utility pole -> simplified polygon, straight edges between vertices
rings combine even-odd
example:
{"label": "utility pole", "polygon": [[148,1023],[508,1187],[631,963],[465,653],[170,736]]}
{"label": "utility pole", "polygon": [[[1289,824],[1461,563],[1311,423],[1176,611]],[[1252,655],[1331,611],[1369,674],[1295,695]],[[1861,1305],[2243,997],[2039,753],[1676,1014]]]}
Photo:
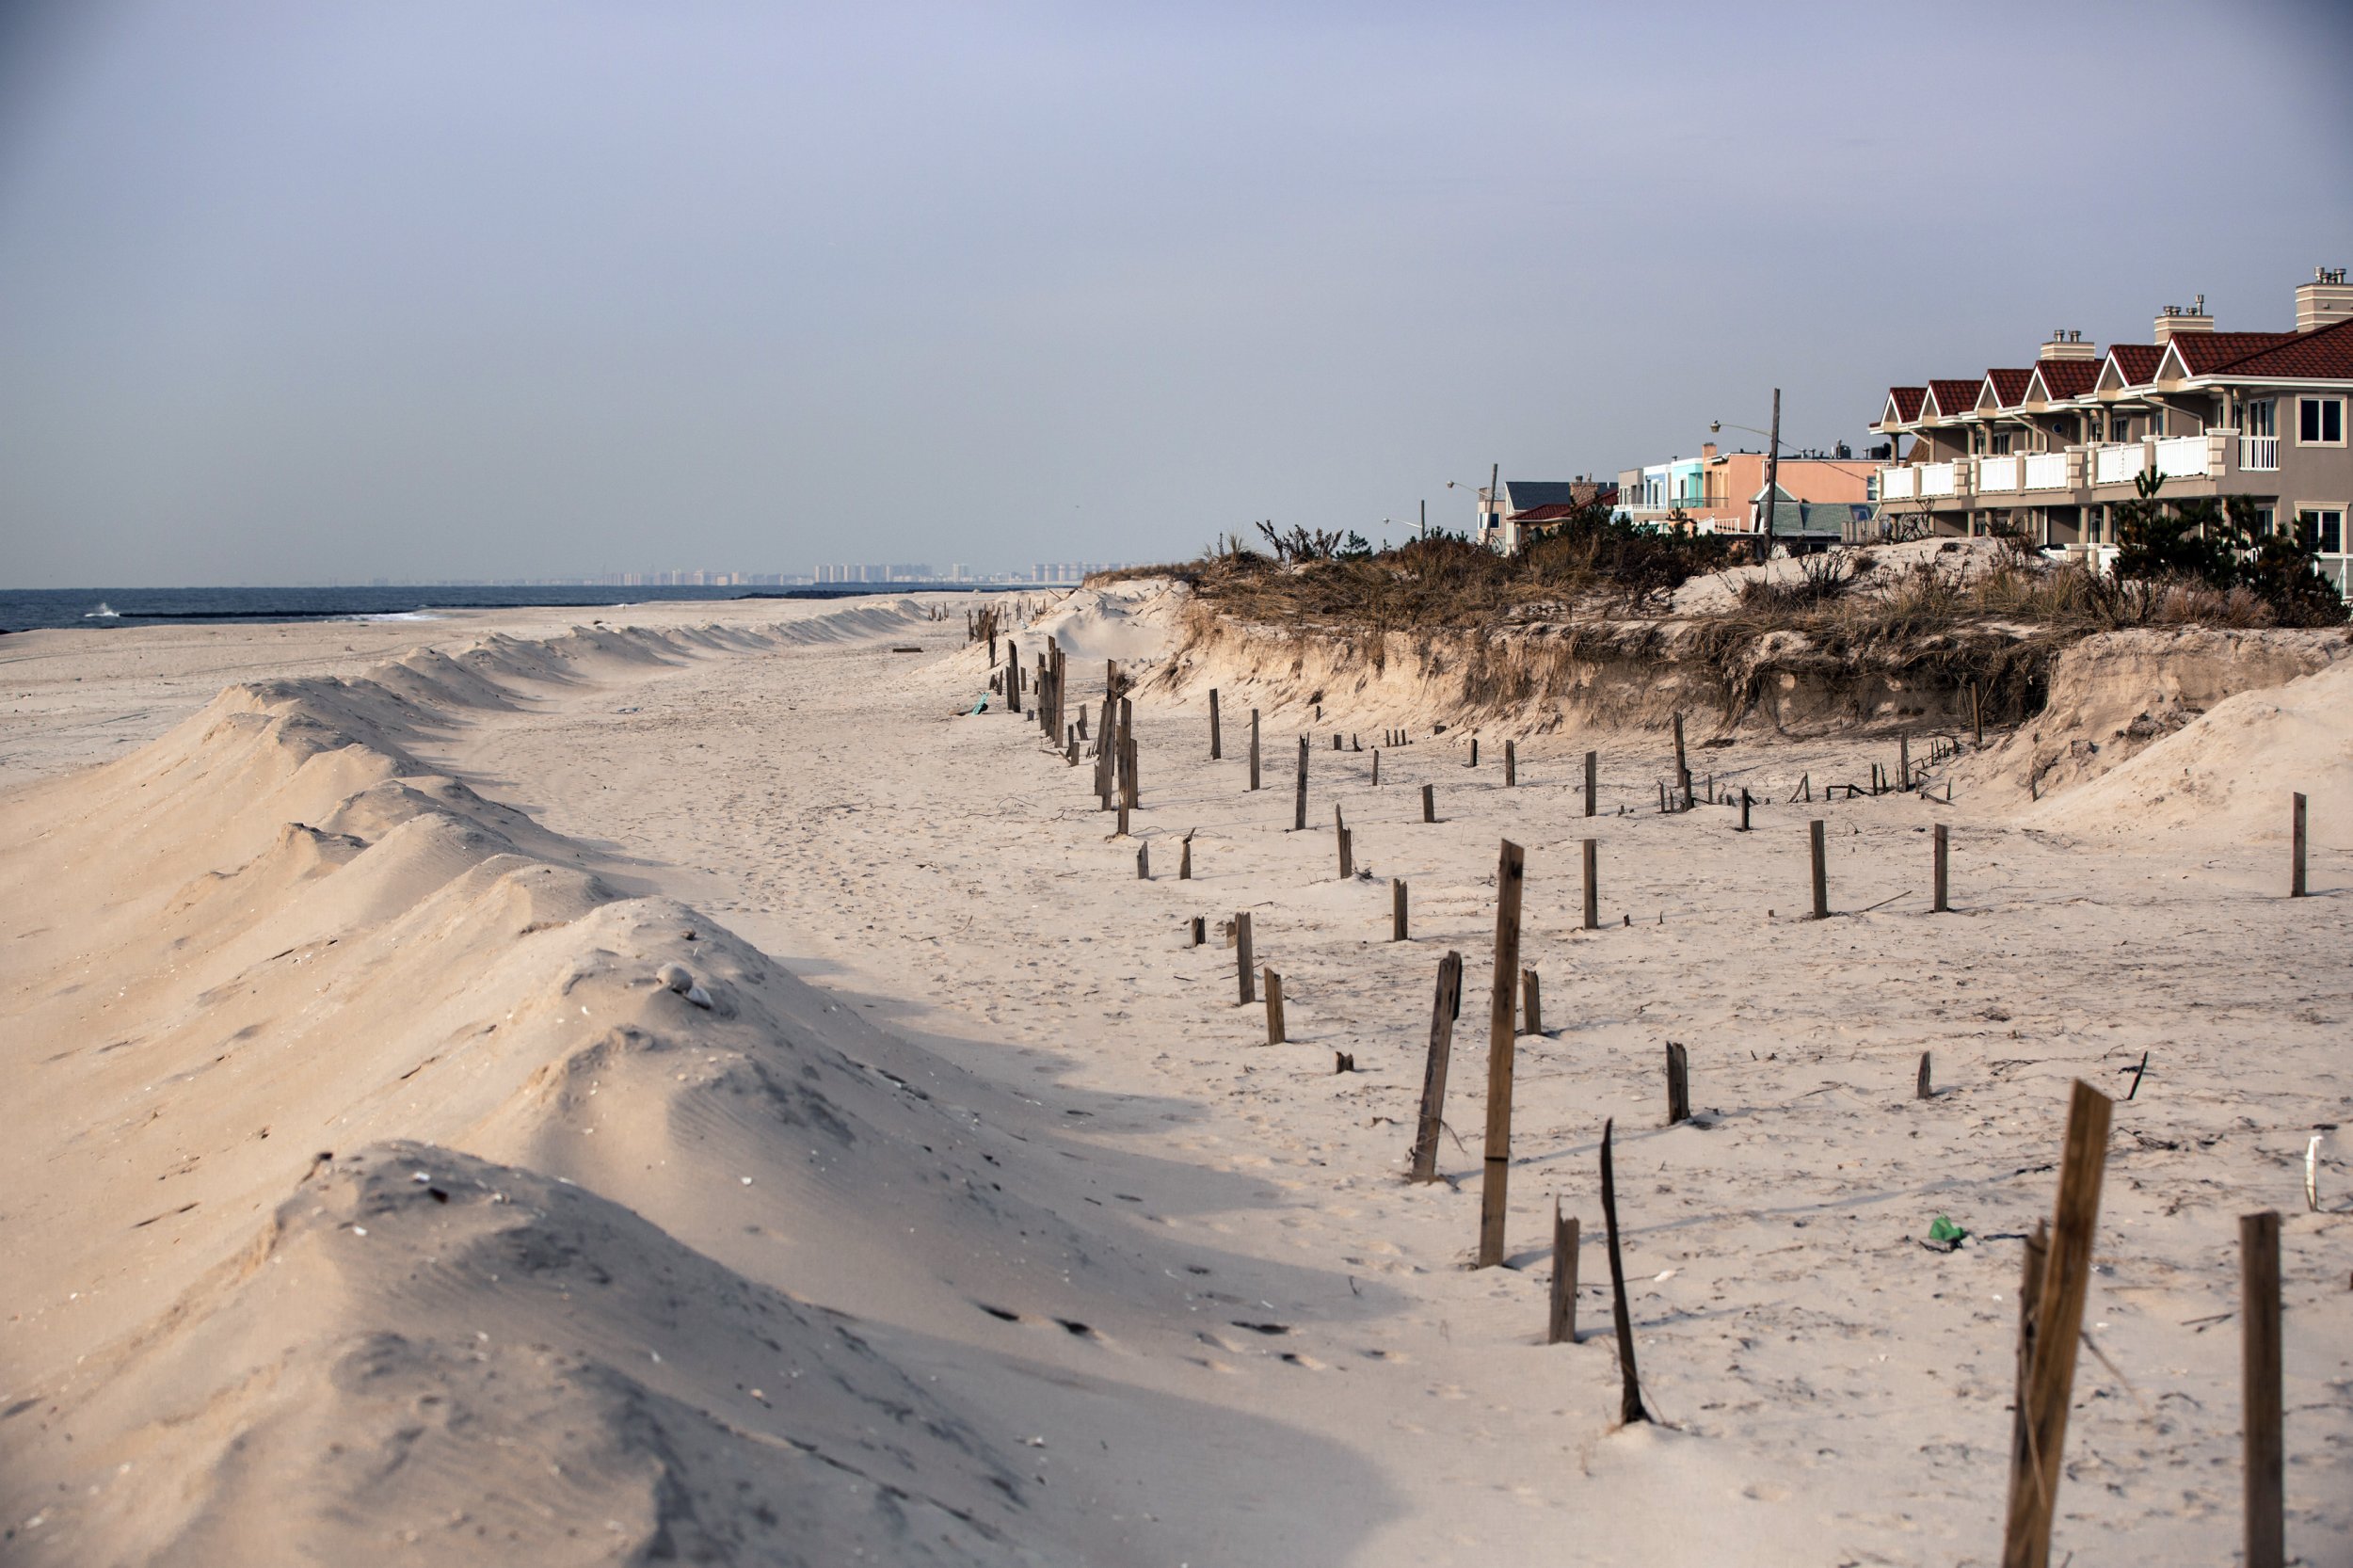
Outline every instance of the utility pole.
{"label": "utility pole", "polygon": [[1427,538],[1427,502],[1425,498],[1420,501],[1420,512],[1417,529],[1417,538]]}
{"label": "utility pole", "polygon": [[1487,504],[1498,545],[1502,544],[1502,521],[1499,488],[1499,463],[1491,464],[1491,483],[1487,492]]}
{"label": "utility pole", "polygon": [[1772,409],[1763,500],[1763,559],[1769,561],[1774,540],[1774,519],[1777,496],[1778,431],[1782,392],[1777,387],[1773,392]]}

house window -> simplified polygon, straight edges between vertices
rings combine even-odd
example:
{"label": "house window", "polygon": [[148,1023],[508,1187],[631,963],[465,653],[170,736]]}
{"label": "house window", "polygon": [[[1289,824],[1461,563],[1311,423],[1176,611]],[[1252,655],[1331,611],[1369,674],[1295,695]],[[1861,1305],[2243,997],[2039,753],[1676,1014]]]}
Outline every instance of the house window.
{"label": "house window", "polygon": [[2251,526],[2253,536],[2259,539],[2267,537],[2272,534],[2275,524],[2275,507],[2268,504],[2258,504],[2251,508]]}
{"label": "house window", "polygon": [[2009,432],[1994,433],[1991,438],[1992,454],[1997,456],[2010,455],[2012,438]]}
{"label": "house window", "polygon": [[2264,399],[2248,402],[2242,409],[2242,429],[2245,436],[2259,438],[2267,438],[2276,435],[2274,400]]}
{"label": "house window", "polygon": [[2303,397],[2298,399],[2298,438],[2301,444],[2341,445],[2345,443],[2344,425],[2344,401],[2338,398],[2323,397]]}
{"label": "house window", "polygon": [[2313,541],[2317,552],[2326,555],[2344,554],[2344,527],[2345,514],[2343,508],[2307,508],[2297,511],[2298,532]]}

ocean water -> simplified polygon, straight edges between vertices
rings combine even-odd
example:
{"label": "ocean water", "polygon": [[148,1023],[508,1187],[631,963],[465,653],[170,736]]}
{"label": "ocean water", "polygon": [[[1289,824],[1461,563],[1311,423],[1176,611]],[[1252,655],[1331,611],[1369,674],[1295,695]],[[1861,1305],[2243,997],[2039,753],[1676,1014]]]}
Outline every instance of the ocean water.
{"label": "ocean water", "polygon": [[829,584],[788,587],[440,585],[400,587],[228,587],[0,590],[0,632],[12,632],[45,628],[76,628],[98,632],[152,624],[339,619],[428,618],[450,610],[526,606],[607,608],[654,600],[728,600],[766,598],[840,598],[864,594],[939,590],[929,584]]}

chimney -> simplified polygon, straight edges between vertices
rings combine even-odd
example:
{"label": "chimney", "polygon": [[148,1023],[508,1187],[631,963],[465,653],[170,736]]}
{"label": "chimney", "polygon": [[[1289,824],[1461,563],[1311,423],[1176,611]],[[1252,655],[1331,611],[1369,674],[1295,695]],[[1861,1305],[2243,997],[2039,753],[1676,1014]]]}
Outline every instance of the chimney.
{"label": "chimney", "polygon": [[2210,332],[2214,330],[2214,321],[2204,312],[2201,293],[2188,310],[2169,304],[2155,319],[2153,342],[2162,346],[2175,336],[2197,332]]}
{"label": "chimney", "polygon": [[2055,329],[2051,339],[2042,344],[2038,354],[2039,360],[2090,360],[2097,358],[2096,346],[2083,342],[2081,330]]}
{"label": "chimney", "polygon": [[1702,456],[1704,463],[1711,464],[1717,460],[1718,449],[1715,443],[1711,441],[1703,443]]}
{"label": "chimney", "polygon": [[2312,331],[2353,318],[2353,286],[2346,283],[2346,268],[2315,267],[2314,280],[2298,286],[2296,292],[2296,329],[2299,332]]}

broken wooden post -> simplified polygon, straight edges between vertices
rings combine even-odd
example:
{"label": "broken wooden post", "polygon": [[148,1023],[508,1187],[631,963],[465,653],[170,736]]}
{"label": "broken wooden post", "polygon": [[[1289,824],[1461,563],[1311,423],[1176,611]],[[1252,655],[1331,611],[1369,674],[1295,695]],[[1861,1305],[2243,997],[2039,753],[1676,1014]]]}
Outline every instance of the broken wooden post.
{"label": "broken wooden post", "polygon": [[1614,1185],[1612,1151],[1613,1118],[1606,1121],[1600,1152],[1601,1197],[1604,1214],[1608,1258],[1611,1276],[1612,1306],[1622,1387],[1621,1424],[1650,1420],[1641,1398],[1628,1304],[1625,1286]]}
{"label": "broken wooden post", "polygon": [[1828,918],[1826,884],[1826,855],[1823,821],[1817,819],[1811,822],[1810,828],[1813,919],[1823,920]]}
{"label": "broken wooden post", "polygon": [[2307,802],[2304,793],[2296,792],[2292,794],[2292,845],[2291,897],[2307,897],[2306,861],[2307,857]]}
{"label": "broken wooden post", "polygon": [[1408,939],[1408,885],[1403,879],[1391,880],[1392,893],[1392,941],[1403,941]]}
{"label": "broken wooden post", "polygon": [[1150,880],[1149,862],[1149,843],[1143,843],[1138,846],[1136,861],[1137,876],[1140,880]]}
{"label": "broken wooden post", "polygon": [[1931,1051],[1923,1049],[1918,1064],[1915,1087],[1915,1097],[1924,1100],[1931,1098],[1933,1094],[1931,1077]]}
{"label": "broken wooden post", "polygon": [[1337,752],[1343,749],[1342,736],[1336,731],[1332,736],[1332,749]]}
{"label": "broken wooden post", "polygon": [[1353,856],[1353,835],[1350,829],[1343,826],[1337,830],[1338,869],[1339,880],[1351,880],[1354,874]]}
{"label": "broken wooden post", "polygon": [[1286,1039],[1282,990],[1280,975],[1270,967],[1263,971],[1268,1045],[1285,1044]]}
{"label": "broken wooden post", "polygon": [[1669,1040],[1666,1045],[1666,1068],[1668,1109],[1668,1124],[1670,1128],[1690,1118],[1688,1080],[1688,1051],[1684,1046]]}
{"label": "broken wooden post", "polygon": [[1239,984],[1239,1003],[1245,1005],[1255,1000],[1251,918],[1247,912],[1240,912],[1235,916],[1236,925],[1237,969]]}
{"label": "broken wooden post", "polygon": [[1180,853],[1179,880],[1192,880],[1192,866],[1191,844],[1193,834],[1189,830],[1180,842]]}
{"label": "broken wooden post", "polygon": [[1474,769],[1478,766],[1479,759],[1479,739],[1474,735],[1470,740],[1469,766]]}
{"label": "broken wooden post", "polygon": [[2073,1084],[2048,1259],[2035,1313],[2029,1366],[2009,1476],[2003,1568],[2047,1568],[2074,1368],[2088,1288],[2111,1109],[2109,1098],[2079,1080]]}
{"label": "broken wooden post", "polygon": [[1744,786],[1740,792],[1739,807],[1740,813],[1738,831],[1745,833],[1751,830],[1750,821],[1751,802],[1751,793]]}
{"label": "broken wooden post", "polygon": [[1450,1049],[1451,1028],[1459,1010],[1463,964],[1460,952],[1449,952],[1439,964],[1431,1026],[1429,1048],[1409,1178],[1423,1182],[1436,1180],[1435,1164]]}
{"label": "broken wooden post", "polygon": [[1260,728],[1259,711],[1254,708],[1251,712],[1248,789],[1254,792],[1260,788]]}
{"label": "broken wooden post", "polygon": [[1596,814],[1597,803],[1597,752],[1590,749],[1584,755],[1584,815],[1591,818]]}
{"label": "broken wooden post", "polygon": [[1556,1194],[1553,1220],[1553,1261],[1546,1340],[1547,1345],[1576,1342],[1575,1313],[1579,1223],[1575,1217],[1562,1218]]}
{"label": "broken wooden post", "polygon": [[1585,930],[1598,929],[1597,909],[1597,840],[1589,838],[1582,840],[1583,894],[1582,925]]}
{"label": "broken wooden post", "polygon": [[1309,747],[1307,738],[1304,735],[1299,738],[1295,792],[1295,816],[1294,830],[1304,831],[1305,826]]}
{"label": "broken wooden post", "polygon": [[1422,801],[1423,820],[1425,824],[1434,824],[1434,785],[1425,784],[1422,789]]}
{"label": "broken wooden post", "polygon": [[1667,785],[1662,779],[1657,781],[1658,798],[1658,810],[1660,814],[1667,814],[1668,808]]}
{"label": "broken wooden post", "polygon": [[1912,776],[1909,759],[1909,747],[1908,737],[1899,736],[1898,778],[1898,789],[1909,790],[1912,783]]}
{"label": "broken wooden post", "polygon": [[1521,1012],[1525,1034],[1540,1036],[1544,1033],[1541,1007],[1539,976],[1535,969],[1523,968],[1520,974]]}
{"label": "broken wooden post", "polygon": [[1371,784],[1376,787],[1380,784],[1380,750],[1376,748],[1372,754]]}
{"label": "broken wooden post", "polygon": [[2245,1562],[2248,1568],[2284,1568],[2284,1534],[2281,1324],[2280,1265],[2280,1215],[2273,1210],[2240,1217],[2242,1283],[2242,1366],[2244,1448]]}
{"label": "broken wooden post", "polygon": [[1516,768],[1515,741],[1507,738],[1504,752],[1505,786],[1516,787]]}
{"label": "broken wooden post", "polygon": [[1191,931],[1192,946],[1197,949],[1206,944],[1206,916],[1193,916],[1191,922]]}
{"label": "broken wooden post", "polygon": [[1222,743],[1219,691],[1213,687],[1209,694],[1209,757],[1211,760],[1222,760]]}
{"label": "broken wooden post", "polygon": [[1683,808],[1689,810],[1693,805],[1691,777],[1687,760],[1684,716],[1679,710],[1673,716],[1673,728],[1677,789]]}
{"label": "broken wooden post", "polygon": [[1478,1267],[1498,1266],[1503,1260],[1506,1230],[1514,1033],[1514,984],[1518,968],[1521,908],[1525,876],[1523,847],[1507,840],[1501,841],[1498,862],[1497,932],[1491,998],[1486,1128]]}
{"label": "broken wooden post", "polygon": [[1933,850],[1932,912],[1948,912],[1948,832],[1946,824],[1935,824],[1932,830]]}

